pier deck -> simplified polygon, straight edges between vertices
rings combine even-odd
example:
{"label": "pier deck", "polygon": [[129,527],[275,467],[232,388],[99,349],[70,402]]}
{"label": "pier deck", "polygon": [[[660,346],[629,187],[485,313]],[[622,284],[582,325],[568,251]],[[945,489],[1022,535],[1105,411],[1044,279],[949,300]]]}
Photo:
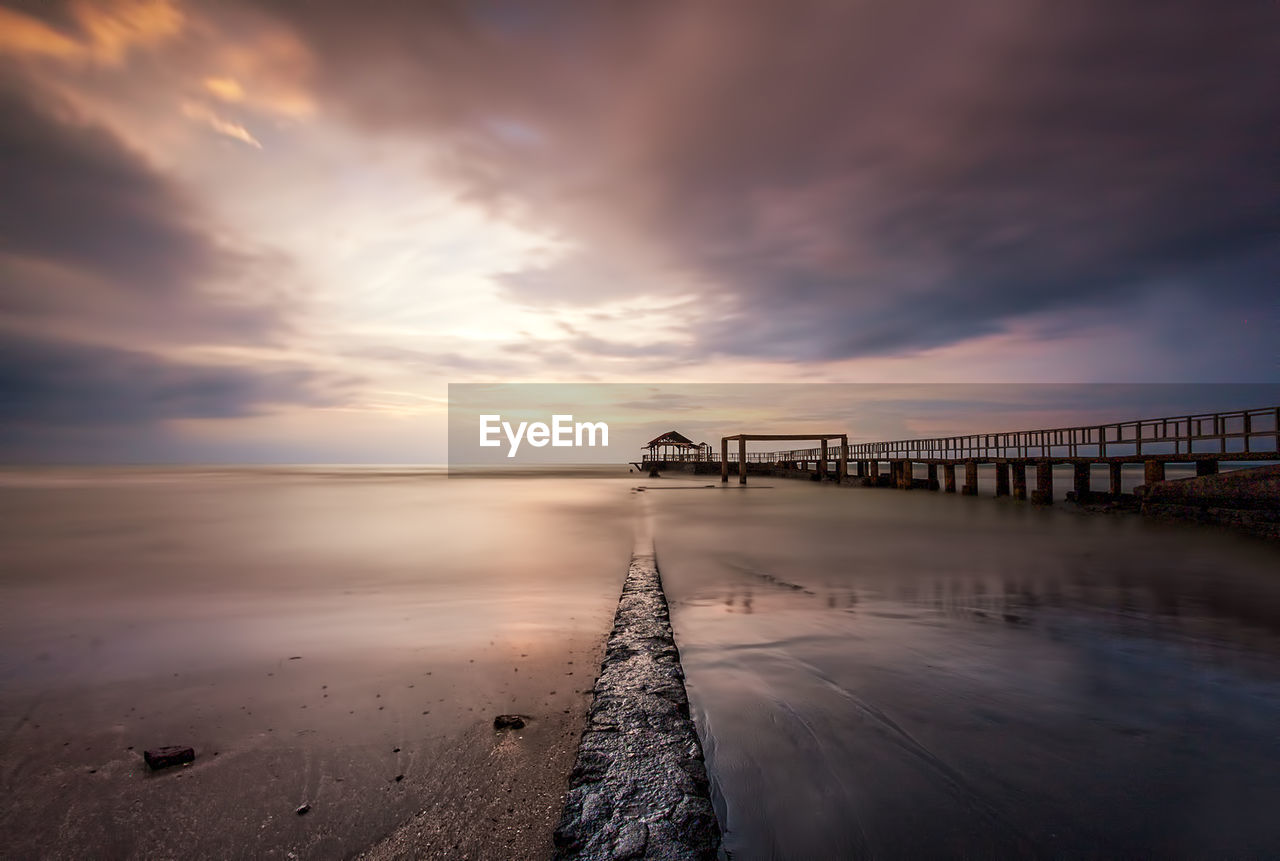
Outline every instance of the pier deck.
{"label": "pier deck", "polygon": [[[708,452],[704,462],[718,464],[723,483],[733,471],[744,484],[752,463],[808,471],[811,466],[821,479],[831,475],[843,482],[849,475],[873,484],[880,483],[881,466],[887,463],[890,485],[908,490],[922,484],[914,475],[914,464],[927,465],[928,475],[922,485],[930,489],[976,495],[978,465],[990,464],[996,467],[996,496],[1028,497],[1028,468],[1035,470],[1031,500],[1048,505],[1053,499],[1053,465],[1073,465],[1076,500],[1085,501],[1096,495],[1091,486],[1091,469],[1095,464],[1108,466],[1108,496],[1120,497],[1124,466],[1142,463],[1145,485],[1163,481],[1167,463],[1195,463],[1197,476],[1215,475],[1220,463],[1280,460],[1280,407],[1260,408],[1047,429],[849,444],[847,434],[738,434],[722,437],[719,456]],[[820,447],[767,452],[746,452],[748,440],[820,440]],[[957,486],[956,467],[963,466],[963,483]],[[729,451],[729,441],[738,441],[737,452]],[[839,439],[839,448],[827,443]],[[645,466],[661,466],[645,460]]]}

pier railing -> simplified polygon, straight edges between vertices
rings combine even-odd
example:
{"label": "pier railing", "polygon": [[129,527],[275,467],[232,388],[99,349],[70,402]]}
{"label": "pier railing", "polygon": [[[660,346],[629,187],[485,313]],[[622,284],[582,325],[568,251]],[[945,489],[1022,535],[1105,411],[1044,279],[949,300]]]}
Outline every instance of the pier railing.
{"label": "pier railing", "polygon": [[[849,461],[893,460],[944,461],[1027,459],[1158,459],[1207,457],[1224,460],[1270,460],[1280,458],[1280,406],[1027,431],[1004,432],[849,444]],[[822,457],[819,447],[795,450],[747,453],[747,462],[766,463],[816,461]],[[840,448],[831,446],[826,454],[829,461],[839,460]],[[717,463],[721,458],[714,451],[705,459]],[[730,452],[729,462],[737,462],[737,452]]]}

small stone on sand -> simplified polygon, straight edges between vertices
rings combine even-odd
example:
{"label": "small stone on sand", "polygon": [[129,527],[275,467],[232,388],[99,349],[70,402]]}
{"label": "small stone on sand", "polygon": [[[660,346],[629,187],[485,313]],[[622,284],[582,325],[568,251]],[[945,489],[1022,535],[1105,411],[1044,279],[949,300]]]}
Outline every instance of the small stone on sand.
{"label": "small stone on sand", "polygon": [[178,746],[163,746],[144,751],[144,760],[151,769],[156,770],[168,767],[192,762],[195,757],[194,749],[190,747]]}

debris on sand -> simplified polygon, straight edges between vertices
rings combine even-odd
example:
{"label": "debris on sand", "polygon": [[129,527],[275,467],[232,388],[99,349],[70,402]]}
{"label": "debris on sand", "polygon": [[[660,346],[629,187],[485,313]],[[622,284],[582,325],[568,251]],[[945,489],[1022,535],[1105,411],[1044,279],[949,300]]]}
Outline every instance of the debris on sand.
{"label": "debris on sand", "polygon": [[503,714],[494,718],[493,725],[495,730],[499,730],[512,729],[516,730],[524,728],[526,724],[525,716],[514,714]]}
{"label": "debris on sand", "polygon": [[196,756],[193,748],[184,746],[163,746],[144,750],[144,760],[151,769],[156,770],[176,765],[186,764],[192,762]]}

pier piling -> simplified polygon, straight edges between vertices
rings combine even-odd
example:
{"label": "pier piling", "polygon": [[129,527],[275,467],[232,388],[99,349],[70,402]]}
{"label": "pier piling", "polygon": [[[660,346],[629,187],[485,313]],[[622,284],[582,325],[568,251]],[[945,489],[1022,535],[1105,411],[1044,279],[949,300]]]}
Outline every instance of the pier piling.
{"label": "pier piling", "polygon": [[1033,492],[1031,501],[1037,504],[1048,505],[1053,503],[1053,485],[1052,462],[1045,460],[1036,462],[1036,488]]}
{"label": "pier piling", "polygon": [[1083,503],[1089,501],[1091,494],[1091,485],[1090,481],[1091,475],[1090,464],[1077,462],[1073,466],[1073,488],[1077,502]]}
{"label": "pier piling", "polygon": [[1165,467],[1163,461],[1151,460],[1144,461],[1144,484],[1150,485],[1164,480]]}
{"label": "pier piling", "polygon": [[927,466],[928,489],[932,491],[939,491],[939,486],[937,464],[929,463]]}
{"label": "pier piling", "polygon": [[995,464],[995,476],[996,480],[995,495],[998,497],[1010,495],[1009,472],[1009,464],[1006,462],[999,462]]}
{"label": "pier piling", "polygon": [[1196,476],[1206,476],[1218,474],[1219,470],[1218,462],[1215,460],[1198,460],[1196,463]]}
{"label": "pier piling", "polygon": [[943,463],[944,488],[944,492],[949,493],[956,493],[956,483],[955,464],[951,463]]}
{"label": "pier piling", "polygon": [[1114,498],[1118,498],[1122,493],[1122,474],[1123,464],[1119,462],[1112,462],[1108,464],[1109,474],[1109,494]]}
{"label": "pier piling", "polygon": [[974,460],[968,460],[964,462],[965,474],[965,483],[961,490],[961,495],[977,495],[977,462]]}
{"label": "pier piling", "polygon": [[1012,495],[1015,500],[1027,500],[1026,464],[1023,462],[1016,462],[1011,464],[1013,490]]}

